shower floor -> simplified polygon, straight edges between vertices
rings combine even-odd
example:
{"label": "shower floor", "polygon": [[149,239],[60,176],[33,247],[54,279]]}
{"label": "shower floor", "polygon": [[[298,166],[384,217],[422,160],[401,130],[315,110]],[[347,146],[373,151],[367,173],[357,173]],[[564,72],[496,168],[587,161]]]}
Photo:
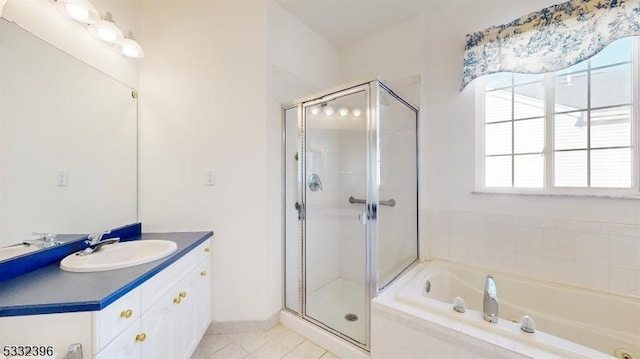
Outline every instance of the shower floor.
{"label": "shower floor", "polygon": [[[365,344],[366,335],[365,324],[365,285],[339,278],[311,293],[307,297],[307,315],[344,334],[351,338]],[[348,321],[344,316],[348,314],[355,314],[359,318],[355,321]]]}

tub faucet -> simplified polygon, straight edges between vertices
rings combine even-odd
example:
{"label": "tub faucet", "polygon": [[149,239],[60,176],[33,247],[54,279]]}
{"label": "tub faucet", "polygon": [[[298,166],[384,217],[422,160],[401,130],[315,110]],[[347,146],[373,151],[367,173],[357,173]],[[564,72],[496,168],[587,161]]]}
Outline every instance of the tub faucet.
{"label": "tub faucet", "polygon": [[484,291],[483,308],[483,319],[491,323],[497,323],[498,319],[498,312],[497,289],[496,284],[494,279],[492,275],[488,275],[486,278]]}

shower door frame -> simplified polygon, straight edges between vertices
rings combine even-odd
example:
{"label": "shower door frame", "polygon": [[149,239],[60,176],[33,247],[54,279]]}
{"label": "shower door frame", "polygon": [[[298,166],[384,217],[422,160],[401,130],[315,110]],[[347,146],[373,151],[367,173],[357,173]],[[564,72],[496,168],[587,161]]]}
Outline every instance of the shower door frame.
{"label": "shower door frame", "polygon": [[[380,92],[382,88],[416,113],[416,183],[418,179],[418,123],[417,118],[418,110],[400,97],[380,80],[376,79],[365,82],[359,82],[333,89],[286,104],[281,107],[282,123],[282,153],[286,154],[287,135],[286,110],[297,109],[298,115],[298,127],[296,132],[299,137],[297,173],[298,185],[297,190],[303,214],[298,211],[298,239],[300,243],[300,261],[298,271],[298,312],[286,307],[286,240],[287,236],[286,227],[286,196],[283,195],[282,221],[283,237],[283,290],[282,297],[285,304],[283,309],[327,331],[367,352],[370,352],[371,314],[371,301],[382,288],[378,287],[379,277],[377,269],[378,227],[377,217],[379,198],[378,181],[380,176],[379,157],[379,120]],[[363,91],[367,100],[366,113],[366,143],[365,147],[366,165],[366,183],[365,187],[366,199],[365,211],[366,215],[365,236],[365,310],[365,343],[360,342],[321,322],[307,315],[306,310],[306,170],[306,108]],[[416,241],[416,259],[393,279],[390,284],[415,265],[419,259],[419,231]],[[286,193],[286,158],[282,167],[283,193]],[[419,207],[415,215],[419,218]]]}

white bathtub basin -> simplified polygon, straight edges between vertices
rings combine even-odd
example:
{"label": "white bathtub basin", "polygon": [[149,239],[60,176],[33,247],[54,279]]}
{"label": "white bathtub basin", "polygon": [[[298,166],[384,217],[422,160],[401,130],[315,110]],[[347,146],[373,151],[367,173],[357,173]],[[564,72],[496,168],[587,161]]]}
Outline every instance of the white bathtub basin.
{"label": "white bathtub basin", "polygon": [[73,272],[90,272],[110,270],[124,268],[142,264],[157,260],[167,256],[176,251],[177,247],[176,243],[172,241],[162,240],[138,240],[134,241],[106,245],[96,252],[86,255],[71,254],[63,259],[60,264],[61,269]]}
{"label": "white bathtub basin", "polygon": [[[395,292],[392,300],[406,305],[424,314],[426,319],[435,314],[445,319],[445,323],[466,333],[480,332],[482,337],[501,337],[496,343],[506,343],[515,348],[525,345],[532,345],[561,353],[557,357],[612,358],[617,350],[621,349],[638,355],[640,351],[640,298],[627,297],[519,277],[514,275],[493,272],[497,286],[500,319],[497,324],[490,324],[482,320],[483,285],[488,271],[459,264],[439,261],[432,261],[417,268],[413,277]],[[519,325],[510,321],[519,319],[522,315],[530,315],[535,319],[538,329],[535,334],[527,334],[521,331]],[[462,314],[454,312],[452,302],[457,295],[465,299],[467,306],[467,312]],[[426,291],[426,281],[430,282],[430,291]]]}
{"label": "white bathtub basin", "polygon": [[0,248],[0,261],[1,261],[21,255],[29,253],[35,251],[39,250],[40,248],[36,246],[24,244],[20,244],[22,245],[17,245],[8,247]]}

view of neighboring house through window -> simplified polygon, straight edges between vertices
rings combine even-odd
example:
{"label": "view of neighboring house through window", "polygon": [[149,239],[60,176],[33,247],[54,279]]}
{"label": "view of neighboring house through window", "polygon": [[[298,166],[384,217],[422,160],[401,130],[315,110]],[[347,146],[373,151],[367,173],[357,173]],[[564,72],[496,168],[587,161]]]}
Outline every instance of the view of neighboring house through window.
{"label": "view of neighboring house through window", "polygon": [[545,192],[562,192],[579,189],[583,191],[609,189],[629,191],[637,187],[634,176],[637,166],[634,144],[637,119],[637,102],[634,88],[638,82],[637,63],[637,38],[628,37],[615,41],[595,56],[568,68],[553,73],[539,74],[498,73],[486,76],[478,85],[483,101],[479,102],[478,116],[479,144],[478,150],[479,188],[491,188]]}

